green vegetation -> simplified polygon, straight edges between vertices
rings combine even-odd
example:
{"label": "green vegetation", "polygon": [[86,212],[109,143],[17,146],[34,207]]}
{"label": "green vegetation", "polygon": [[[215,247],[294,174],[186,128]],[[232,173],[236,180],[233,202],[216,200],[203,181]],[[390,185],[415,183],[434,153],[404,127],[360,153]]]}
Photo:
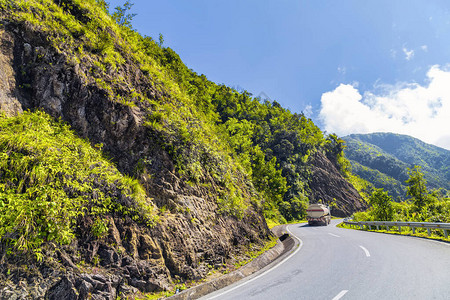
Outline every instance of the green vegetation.
{"label": "green vegetation", "polygon": [[[88,215],[96,218],[91,231],[94,237],[101,238],[108,230],[107,224],[103,219],[104,215],[117,213],[130,216],[134,219],[150,226],[156,221],[151,200],[147,196],[137,181],[123,175],[106,159],[102,155],[100,151],[90,146],[88,142],[77,137],[67,125],[53,120],[43,112],[38,111],[34,113],[26,112],[16,117],[0,117],[0,239],[9,246],[9,251],[14,249],[24,252],[34,252],[39,260],[41,257],[41,246],[45,241],[68,245],[75,236],[77,221]],[[129,204],[125,205],[114,195],[117,190]]]}
{"label": "green vegetation", "polygon": [[392,202],[392,198],[382,189],[376,189],[372,194],[369,199],[369,203],[371,206],[374,219],[381,221],[387,221],[392,220],[393,214]]}
{"label": "green vegetation", "polygon": [[[360,212],[353,214],[353,221],[393,221],[426,222],[439,222],[450,223],[450,197],[442,195],[442,190],[436,190],[429,192],[426,186],[426,181],[419,165],[412,168],[408,168],[409,179],[406,179],[408,195],[412,197],[406,201],[400,202],[394,202],[387,192],[381,188],[375,189],[369,199],[370,208],[365,212]],[[365,226],[365,230],[396,234],[407,235],[430,238],[438,240],[449,241],[450,237],[446,239],[442,230],[430,230],[431,236],[429,236],[426,228],[416,228],[414,233],[410,227],[402,228],[402,231],[397,231],[387,230],[384,226],[379,230],[369,229]],[[338,227],[345,228],[354,228],[350,225],[342,223]]]}
{"label": "green vegetation", "polygon": [[254,259],[258,257],[268,250],[274,247],[277,243],[278,238],[276,237],[272,237],[270,241],[265,244],[263,248],[256,247],[256,250],[252,249],[252,245],[250,245],[249,249],[246,253],[247,258],[243,260],[238,262],[235,264],[235,268],[238,268],[249,263],[250,262]]}
{"label": "green vegetation", "polygon": [[421,171],[420,167],[416,166],[414,168],[408,169],[409,179],[406,181],[408,185],[408,195],[412,197],[406,201],[398,203],[392,201],[391,197],[382,189],[376,189],[372,194],[370,198],[371,207],[368,211],[355,213],[352,218],[356,221],[405,221],[428,222],[450,222],[450,197],[446,196],[439,190],[427,191],[426,182]]}
{"label": "green vegetation", "polygon": [[444,195],[450,190],[450,151],[431,145],[422,142],[414,138],[403,135],[388,133],[376,133],[372,134],[355,134],[342,138],[346,141],[347,147],[344,151],[351,163],[353,172],[369,182],[376,188],[384,188],[397,201],[403,201],[407,199],[407,185],[405,182],[408,178],[407,168],[413,165],[421,166],[422,170],[430,188],[435,189],[441,188]]}
{"label": "green vegetation", "polygon": [[[143,37],[133,30],[131,23],[133,15],[128,13],[131,5],[129,1],[122,7],[117,7],[112,15],[107,14],[108,5],[104,1],[52,0],[12,1],[2,0],[0,6],[13,12],[12,18],[18,22],[25,23],[52,37],[50,41],[57,51],[63,53],[75,64],[81,61],[91,66],[85,70],[85,79],[101,88],[111,100],[134,107],[138,102],[147,102],[149,107],[144,125],[157,132],[174,162],[178,173],[193,185],[208,184],[206,178],[212,178],[217,185],[217,201],[221,212],[242,217],[250,203],[261,205],[267,218],[283,222],[304,217],[310,191],[308,187],[310,158],[318,151],[325,153],[329,159],[339,166],[344,174],[349,174],[347,161],[343,155],[343,141],[334,135],[325,137],[319,128],[302,114],[293,114],[276,103],[262,102],[247,92],[239,92],[223,85],[218,85],[187,68],[173,50],[163,46],[163,36],[159,36],[159,43],[148,37]],[[141,72],[152,80],[156,89],[162,93],[161,102],[150,99],[144,88],[136,89],[127,88],[126,79],[123,75],[113,78],[108,75],[109,70],[120,70],[125,62],[136,65]],[[249,186],[255,188],[258,194],[245,192]]]}
{"label": "green vegetation", "polygon": [[[414,233],[409,227],[402,227],[402,231],[398,231],[398,227],[391,227],[390,230],[382,229],[378,230],[373,226],[369,229],[366,225],[363,230],[382,233],[398,235],[413,236],[424,238],[449,242],[450,241],[450,237],[445,238],[441,230],[431,230],[429,236],[426,229],[422,228],[416,228]],[[355,227],[354,225],[350,225],[342,223],[338,224],[337,227],[341,228],[361,230],[359,226]],[[384,226],[380,227],[384,229]]]}
{"label": "green vegetation", "polygon": [[420,211],[428,204],[433,201],[429,194],[426,186],[427,182],[424,178],[423,173],[420,172],[421,166],[416,166],[412,169],[408,169],[409,179],[405,181],[408,185],[407,190],[407,195],[412,197],[416,210]]}

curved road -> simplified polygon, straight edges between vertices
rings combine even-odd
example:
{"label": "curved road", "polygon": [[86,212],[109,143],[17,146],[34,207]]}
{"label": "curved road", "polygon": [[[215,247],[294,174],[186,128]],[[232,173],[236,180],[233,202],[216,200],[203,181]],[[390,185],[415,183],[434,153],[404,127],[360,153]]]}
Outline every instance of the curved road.
{"label": "curved road", "polygon": [[270,269],[259,272],[232,285],[201,298],[222,300],[227,299],[323,299],[327,300],[348,299],[450,299],[450,244],[424,239],[336,228],[335,225],[341,220],[335,220],[327,227],[311,227],[306,224],[294,224],[288,226],[288,230],[301,240],[300,248],[292,255]]}

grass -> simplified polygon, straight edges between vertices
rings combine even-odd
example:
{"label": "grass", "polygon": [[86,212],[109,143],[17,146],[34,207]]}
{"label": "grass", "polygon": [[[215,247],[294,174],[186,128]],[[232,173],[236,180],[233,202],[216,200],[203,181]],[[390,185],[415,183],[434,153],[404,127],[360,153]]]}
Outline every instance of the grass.
{"label": "grass", "polygon": [[450,242],[450,237],[446,238],[443,236],[442,230],[431,230],[431,234],[429,237],[426,229],[418,228],[417,227],[414,234],[411,229],[407,227],[402,227],[402,232],[391,230],[385,230],[367,229],[365,226],[364,229],[360,229],[359,226],[356,228],[352,225],[345,224],[342,222],[337,225],[337,227],[342,228],[348,229],[365,231],[383,233],[395,235],[399,235],[417,237],[448,242]]}
{"label": "grass", "polygon": [[243,266],[249,263],[253,260],[261,255],[268,250],[274,247],[277,243],[278,238],[276,237],[271,237],[270,241],[265,244],[264,247],[258,250],[252,250],[250,244],[249,249],[251,249],[245,252],[246,256],[250,258],[249,259],[243,260],[235,263],[235,267],[238,268]]}
{"label": "grass", "polygon": [[[122,215],[127,215],[150,226],[157,221],[151,199],[147,197],[139,182],[120,173],[113,164],[104,157],[101,151],[91,146],[89,142],[76,136],[69,126],[53,119],[42,111],[24,113],[15,117],[0,116],[0,235],[2,242],[9,245],[9,253],[16,251],[35,253],[36,257],[41,261],[41,245],[46,242],[53,242],[59,244],[68,244],[75,238],[74,231],[78,219],[91,214],[95,220],[92,229],[92,235],[98,238],[104,236],[108,225],[102,219],[103,215],[116,213]],[[116,190],[130,200],[131,206],[120,203],[113,196]]]}

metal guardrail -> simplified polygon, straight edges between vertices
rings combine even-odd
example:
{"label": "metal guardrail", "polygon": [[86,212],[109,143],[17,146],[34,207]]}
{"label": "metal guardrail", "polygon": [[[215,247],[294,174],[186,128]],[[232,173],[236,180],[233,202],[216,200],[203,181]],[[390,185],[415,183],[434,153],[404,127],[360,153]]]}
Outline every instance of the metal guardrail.
{"label": "metal guardrail", "polygon": [[431,234],[431,229],[439,229],[443,230],[445,238],[448,238],[448,232],[450,229],[450,223],[442,223],[420,222],[401,222],[379,221],[368,221],[354,222],[344,218],[344,223],[349,225],[360,226],[361,229],[364,229],[364,226],[370,230],[372,226],[375,226],[378,231],[381,226],[385,226],[389,232],[391,227],[397,227],[400,233],[402,227],[410,227],[414,235],[416,228],[426,228],[429,237]]}

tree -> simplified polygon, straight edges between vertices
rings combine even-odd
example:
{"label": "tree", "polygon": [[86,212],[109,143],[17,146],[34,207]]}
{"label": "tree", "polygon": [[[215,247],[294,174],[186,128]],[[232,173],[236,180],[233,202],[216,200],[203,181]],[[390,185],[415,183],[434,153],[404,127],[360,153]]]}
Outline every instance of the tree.
{"label": "tree", "polygon": [[130,29],[132,29],[131,20],[137,15],[128,13],[131,9],[134,4],[129,2],[130,1],[126,1],[123,7],[119,6],[115,7],[115,11],[112,15],[113,19],[120,25],[121,25]]}
{"label": "tree", "polygon": [[109,3],[108,3],[104,0],[96,0],[97,4],[102,8],[104,12],[108,13],[109,9]]}
{"label": "tree", "polygon": [[164,37],[163,37],[162,33],[159,33],[159,45],[162,49],[164,41]]}
{"label": "tree", "polygon": [[384,189],[380,188],[379,189],[375,189],[369,199],[369,203],[372,207],[371,213],[377,221],[388,221],[392,220],[393,216],[392,198],[388,194]]}
{"label": "tree", "polygon": [[427,182],[424,178],[420,166],[415,166],[412,169],[408,168],[409,179],[405,181],[407,184],[407,195],[413,197],[413,202],[416,207],[419,211],[426,206],[429,202],[429,197],[428,192],[426,186]]}

